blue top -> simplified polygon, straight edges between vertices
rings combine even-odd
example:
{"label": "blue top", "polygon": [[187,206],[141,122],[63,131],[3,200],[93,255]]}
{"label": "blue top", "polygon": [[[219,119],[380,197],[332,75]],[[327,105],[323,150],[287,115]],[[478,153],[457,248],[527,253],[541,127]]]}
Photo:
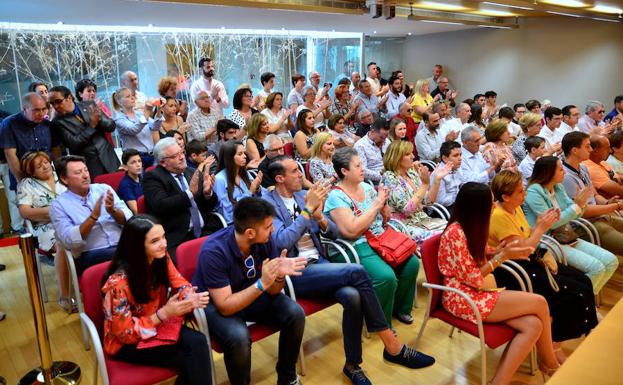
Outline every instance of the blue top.
{"label": "blue top", "polygon": [[256,244],[251,247],[251,254],[255,271],[255,276],[248,278],[249,273],[244,261],[248,256],[243,255],[235,239],[235,231],[233,225],[213,233],[203,244],[198,257],[197,268],[191,283],[198,287],[199,292],[205,291],[210,288],[215,289],[230,286],[233,293],[238,292],[254,284],[261,276],[262,262],[267,258],[271,259],[279,256],[279,252],[270,238],[266,244]]}
{"label": "blue top", "polygon": [[121,137],[123,149],[135,149],[140,152],[151,152],[154,146],[152,135],[152,132],[156,132],[160,129],[162,121],[160,118],[155,120],[152,118],[146,119],[144,115],[141,111],[135,111],[135,115],[134,119],[130,119],[125,113],[118,113],[114,119],[117,129]]}
{"label": "blue top", "polygon": [[86,197],[80,196],[68,190],[58,196],[51,204],[49,210],[51,221],[56,232],[57,238],[65,248],[71,250],[75,257],[79,256],[83,251],[87,251],[117,246],[122,228],[106,210],[105,207],[101,207],[100,216],[85,239],[82,239],[79,227],[91,214],[97,200],[108,191],[112,191],[114,200],[114,207],[124,213],[126,220],[132,217],[132,213],[111,187],[105,184],[91,184]]}
{"label": "blue top", "polygon": [[49,121],[45,120],[39,123],[36,123],[29,120],[20,112],[4,119],[0,125],[0,147],[5,148],[15,148],[19,159],[27,152],[37,150],[43,151],[51,156],[51,149],[59,145],[57,138],[52,135]]}
{"label": "blue top", "polygon": [[609,122],[613,120],[618,114],[618,110],[617,112],[616,108],[613,108],[603,119],[604,122]]}
{"label": "blue top", "polygon": [[136,200],[143,194],[142,175],[137,183],[132,178],[128,176],[127,171],[118,185],[118,194],[121,199],[126,202],[129,201]]}
{"label": "blue top", "polygon": [[[213,192],[217,194],[218,202],[216,209],[224,218],[228,224],[233,223],[233,205],[228,196],[227,189],[227,181],[226,168],[216,174],[214,183]],[[235,186],[233,190],[233,197],[236,201],[240,201],[242,198],[254,196],[260,196],[261,192],[261,187],[256,194],[252,194],[249,189],[243,181],[241,181],[240,185]]]}
{"label": "blue top", "polygon": [[[540,184],[533,184],[528,187],[526,197],[523,206],[523,210],[531,228],[535,225],[538,215],[553,207],[555,207],[549,192]],[[569,198],[562,184],[556,184],[554,187],[554,194],[557,205],[560,209],[560,219],[552,225],[552,229],[556,229],[581,216],[583,210]]]}

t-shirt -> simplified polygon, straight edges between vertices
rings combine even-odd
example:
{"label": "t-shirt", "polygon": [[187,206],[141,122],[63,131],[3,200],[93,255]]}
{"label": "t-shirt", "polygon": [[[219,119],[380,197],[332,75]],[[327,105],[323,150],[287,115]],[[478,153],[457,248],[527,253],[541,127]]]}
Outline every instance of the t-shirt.
{"label": "t-shirt", "polygon": [[[299,252],[299,255],[308,259],[319,259],[319,254],[308,231],[306,231],[301,237],[297,243],[297,248]],[[284,197],[280,195],[280,197],[282,200],[291,217],[291,220],[294,222],[299,215],[301,215],[301,209],[298,205],[293,197]]]}
{"label": "t-shirt", "polygon": [[611,154],[607,160],[607,163],[611,166],[616,173],[618,173],[623,174],[623,162],[616,158],[612,155]]}
{"label": "t-shirt", "polygon": [[119,197],[126,202],[133,200],[137,200],[141,196],[143,196],[142,178],[139,178],[138,182],[135,181],[126,173],[120,182],[119,186],[117,190]]}
{"label": "t-shirt", "polygon": [[581,163],[587,168],[594,186],[599,189],[607,183],[607,182],[612,180],[610,177],[609,172],[613,170],[610,165],[606,162],[602,162],[598,164],[593,161],[589,159]]}
{"label": "t-shirt", "polygon": [[415,110],[415,107],[427,107],[433,103],[433,97],[429,94],[428,94],[424,97],[423,97],[418,93],[416,93],[413,98],[411,105],[413,107],[412,116],[415,122],[418,123],[422,120],[422,115],[418,115]]}
{"label": "t-shirt", "polygon": [[496,248],[501,241],[511,236],[519,236],[523,239],[527,239],[531,233],[531,229],[520,206],[515,209],[515,214],[513,215],[501,207],[496,205],[493,211],[491,218],[489,232],[488,245]]}
{"label": "t-shirt", "polygon": [[235,240],[235,231],[233,225],[213,233],[203,244],[199,254],[196,271],[192,281],[193,285],[197,286],[199,292],[204,291],[210,288],[215,289],[230,286],[233,293],[238,292],[254,284],[261,276],[262,262],[267,258],[271,259],[280,256],[271,238],[266,243],[252,245],[250,255],[243,255]]}

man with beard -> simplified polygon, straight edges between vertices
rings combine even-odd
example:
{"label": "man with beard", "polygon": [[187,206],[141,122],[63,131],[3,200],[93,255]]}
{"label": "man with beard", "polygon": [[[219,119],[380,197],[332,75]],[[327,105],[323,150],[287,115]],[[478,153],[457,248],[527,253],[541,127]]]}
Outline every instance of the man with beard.
{"label": "man with beard", "polygon": [[406,97],[402,92],[402,82],[398,76],[393,76],[388,79],[388,84],[390,87],[390,92],[387,94],[388,96],[386,104],[387,112],[387,117],[392,117],[400,113],[400,105],[406,101]]}
{"label": "man with beard", "polygon": [[202,72],[202,76],[193,82],[190,89],[191,96],[194,100],[200,91],[206,91],[211,99],[210,109],[218,116],[219,119],[224,118],[223,109],[229,107],[230,102],[224,86],[221,81],[214,79],[214,61],[208,57],[204,57],[199,62],[199,67]]}

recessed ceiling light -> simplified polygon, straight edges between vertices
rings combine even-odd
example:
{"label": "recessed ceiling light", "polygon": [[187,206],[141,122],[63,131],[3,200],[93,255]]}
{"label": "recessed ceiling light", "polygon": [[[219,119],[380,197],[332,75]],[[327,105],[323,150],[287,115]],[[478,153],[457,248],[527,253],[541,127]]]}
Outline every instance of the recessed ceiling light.
{"label": "recessed ceiling light", "polygon": [[479,9],[479,10],[474,13],[476,13],[485,15],[490,16],[506,17],[510,17],[517,16],[517,15],[511,12],[499,10],[487,9]]}
{"label": "recessed ceiling light", "polygon": [[373,34],[377,34],[377,33],[376,29],[374,32],[373,30]]}
{"label": "recessed ceiling light", "polygon": [[582,17],[581,15],[566,13],[551,11],[545,11],[548,13],[561,16],[573,17],[577,18],[581,18]]}
{"label": "recessed ceiling light", "polygon": [[459,4],[455,4],[441,3],[433,1],[419,1],[415,6],[420,6],[426,8],[445,11],[457,11],[466,10],[466,8]]}
{"label": "recessed ceiling light", "polygon": [[226,29],[225,26],[221,26],[220,28],[221,30],[225,30]]}
{"label": "recessed ceiling light", "polygon": [[410,32],[408,32],[408,36],[411,36],[413,34]]}
{"label": "recessed ceiling light", "polygon": [[150,23],[149,22],[148,27],[150,27],[150,28],[154,26],[154,25]]}
{"label": "recessed ceiling light", "polygon": [[496,2],[484,2],[481,4],[487,5],[491,5],[495,6],[511,8],[515,9],[528,10],[534,10],[533,8],[521,6],[511,5],[495,3]]}
{"label": "recessed ceiling light", "polygon": [[62,25],[65,24],[61,21],[58,21],[57,24],[58,25]]}
{"label": "recessed ceiling light", "polygon": [[575,0],[541,0],[542,3],[553,5],[568,7],[581,8],[589,6],[585,3],[581,1]]}
{"label": "recessed ceiling light", "polygon": [[588,10],[593,11],[602,13],[615,14],[619,14],[623,13],[623,9],[608,5],[601,4],[597,4]]}

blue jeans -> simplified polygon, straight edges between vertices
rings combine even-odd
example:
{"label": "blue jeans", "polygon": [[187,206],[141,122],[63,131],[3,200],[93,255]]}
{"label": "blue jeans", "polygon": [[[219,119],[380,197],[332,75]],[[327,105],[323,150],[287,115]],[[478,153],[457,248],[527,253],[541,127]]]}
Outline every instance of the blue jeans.
{"label": "blue jeans", "polygon": [[264,293],[251,304],[239,312],[231,316],[222,316],[211,302],[205,309],[211,337],[215,338],[222,346],[224,354],[224,359],[230,383],[234,385],[250,385],[251,365],[251,341],[249,332],[246,322],[259,322],[269,324],[280,329],[278,360],[276,367],[278,378],[278,384],[288,383],[296,378],[296,363],[302,340],[305,322],[305,315],[303,309],[299,305],[284,294],[280,293],[274,296]]}
{"label": "blue jeans", "polygon": [[111,247],[99,249],[84,251],[79,257],[74,259],[74,261],[78,276],[80,276],[84,270],[85,270],[89,267],[106,261],[110,261],[114,255],[116,251],[117,246],[111,246]]}
{"label": "blue jeans", "polygon": [[363,319],[365,319],[368,331],[372,333],[381,331],[389,328],[382,309],[369,277],[363,266],[355,264],[337,263],[330,263],[321,257],[319,262],[307,266],[301,276],[291,277],[297,298],[321,299],[334,298],[344,307],[342,324],[343,340],[347,364],[358,365],[362,363],[361,331],[363,326]]}
{"label": "blue jeans", "polygon": [[616,270],[619,264],[616,256],[607,250],[592,243],[579,239],[575,246],[565,245],[561,245],[567,257],[569,265],[585,273],[590,279],[592,283],[594,293],[597,294],[609,280]]}

